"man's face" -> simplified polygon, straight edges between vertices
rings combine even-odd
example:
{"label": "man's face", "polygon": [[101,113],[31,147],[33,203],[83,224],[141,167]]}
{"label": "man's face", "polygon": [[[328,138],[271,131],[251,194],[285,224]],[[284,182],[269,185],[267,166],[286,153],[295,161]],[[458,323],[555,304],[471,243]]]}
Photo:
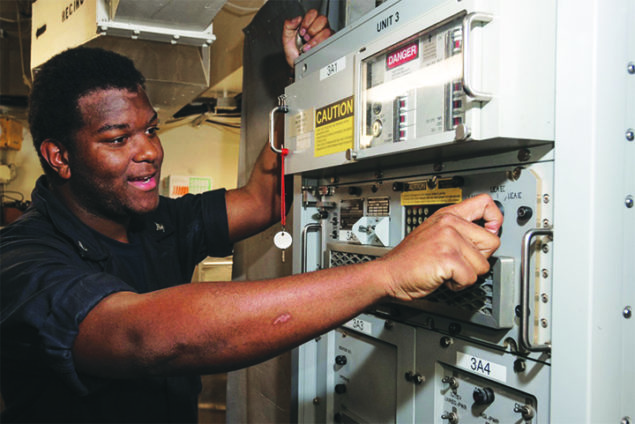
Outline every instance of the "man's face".
{"label": "man's face", "polygon": [[150,212],[156,208],[159,200],[158,191],[163,151],[157,132],[158,118],[144,91],[140,88],[135,92],[119,89],[96,90],[80,98],[78,104],[85,125],[75,135],[75,149],[69,156],[71,175],[69,183],[75,202],[88,213],[114,220],[124,219],[131,214],[140,214]]}

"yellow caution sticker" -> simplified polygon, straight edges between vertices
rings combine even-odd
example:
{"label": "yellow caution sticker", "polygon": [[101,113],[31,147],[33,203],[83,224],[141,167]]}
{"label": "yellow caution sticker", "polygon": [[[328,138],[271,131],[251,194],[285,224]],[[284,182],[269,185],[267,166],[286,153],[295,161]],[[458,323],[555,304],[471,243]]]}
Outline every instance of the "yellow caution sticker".
{"label": "yellow caution sticker", "polygon": [[353,147],[354,130],[354,98],[352,96],[315,110],[315,127],[314,156],[319,157],[343,151]]}
{"label": "yellow caution sticker", "polygon": [[462,188],[434,188],[432,189],[427,189],[403,192],[401,196],[401,205],[404,206],[429,205],[438,204],[452,204],[462,202]]}

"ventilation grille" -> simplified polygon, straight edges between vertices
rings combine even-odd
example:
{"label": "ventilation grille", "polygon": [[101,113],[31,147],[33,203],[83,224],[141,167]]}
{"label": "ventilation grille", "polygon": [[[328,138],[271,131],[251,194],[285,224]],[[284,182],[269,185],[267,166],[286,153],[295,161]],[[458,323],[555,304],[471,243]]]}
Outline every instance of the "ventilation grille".
{"label": "ventilation grille", "polygon": [[364,254],[358,254],[346,252],[336,251],[330,251],[330,267],[339,267],[337,266],[356,264],[368,262],[374,260],[379,256],[368,255]]}
{"label": "ventilation grille", "polygon": [[490,274],[482,277],[473,285],[465,289],[458,292],[453,291],[444,286],[439,287],[436,291],[426,297],[426,301],[445,305],[449,307],[462,309],[471,312],[478,312],[484,315],[492,316],[493,304],[493,282]]}
{"label": "ventilation grille", "polygon": [[[493,280],[491,272],[479,278],[475,284],[468,288],[458,292],[453,291],[444,286],[442,286],[433,293],[427,296],[423,301],[445,306],[444,307],[451,309],[460,309],[472,313],[479,313],[483,315],[491,317],[493,309]],[[332,250],[330,253],[330,267],[336,267],[344,265],[357,264],[371,261],[379,257],[372,255],[353,253]]]}

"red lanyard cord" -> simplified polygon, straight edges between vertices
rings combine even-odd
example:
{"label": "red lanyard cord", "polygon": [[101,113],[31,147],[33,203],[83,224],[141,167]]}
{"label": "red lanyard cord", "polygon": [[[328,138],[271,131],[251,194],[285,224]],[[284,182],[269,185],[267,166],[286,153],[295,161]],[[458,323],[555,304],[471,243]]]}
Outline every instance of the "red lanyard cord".
{"label": "red lanyard cord", "polygon": [[285,173],[284,168],[285,158],[289,152],[287,148],[282,148],[281,151],[281,194],[280,192],[281,200],[281,224],[284,230],[286,226],[286,206],[285,183]]}

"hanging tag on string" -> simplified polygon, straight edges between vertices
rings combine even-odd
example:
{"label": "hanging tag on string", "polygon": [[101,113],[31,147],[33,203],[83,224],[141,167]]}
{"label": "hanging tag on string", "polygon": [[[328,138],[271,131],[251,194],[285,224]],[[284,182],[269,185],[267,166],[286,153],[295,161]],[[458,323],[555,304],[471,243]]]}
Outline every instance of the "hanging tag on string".
{"label": "hanging tag on string", "polygon": [[280,179],[281,189],[280,193],[281,203],[280,207],[281,213],[281,231],[275,234],[274,239],[274,243],[276,247],[282,250],[282,262],[285,262],[285,250],[291,246],[292,242],[292,235],[286,231],[286,203],[285,180],[284,166],[285,158],[288,153],[288,149],[282,147],[281,152],[281,181]]}

